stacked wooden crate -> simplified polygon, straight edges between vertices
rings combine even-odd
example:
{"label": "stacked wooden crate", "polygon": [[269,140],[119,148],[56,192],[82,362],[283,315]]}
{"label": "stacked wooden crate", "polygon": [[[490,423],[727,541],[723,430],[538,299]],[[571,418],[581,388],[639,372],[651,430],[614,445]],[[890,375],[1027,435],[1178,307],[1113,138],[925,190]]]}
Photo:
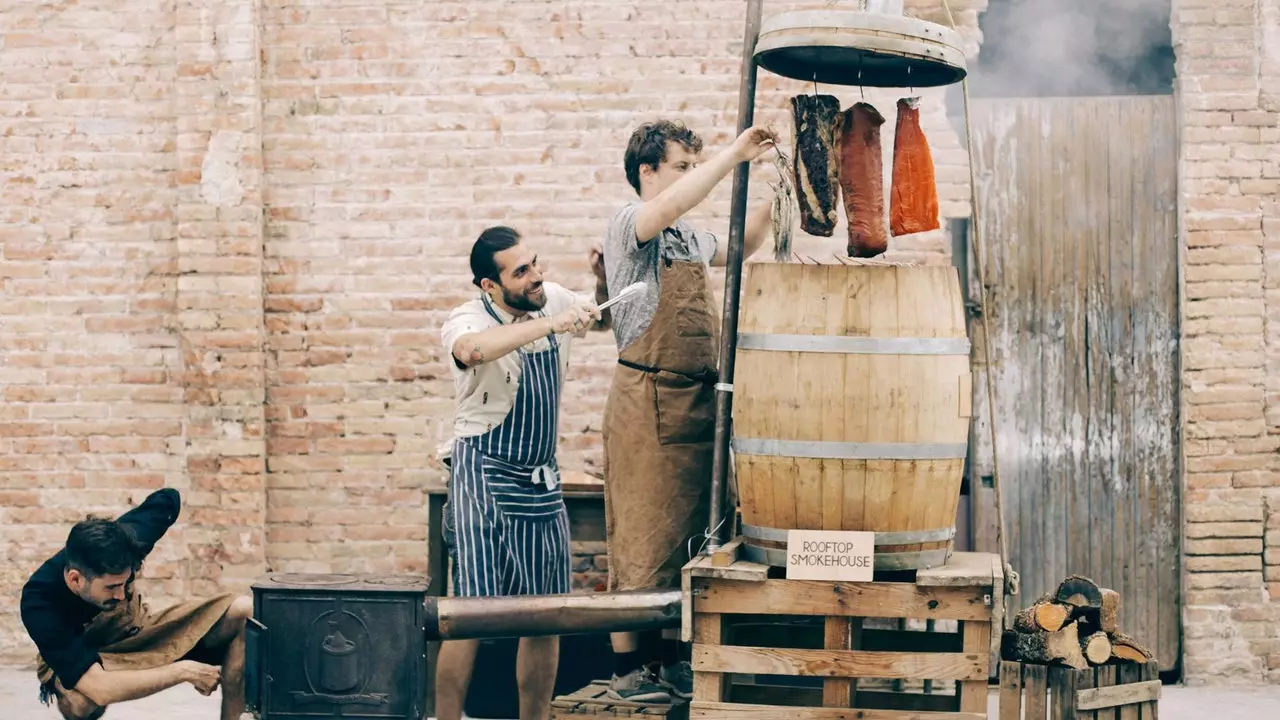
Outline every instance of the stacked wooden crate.
{"label": "stacked wooden crate", "polygon": [[[914,578],[871,582],[787,580],[779,569],[722,556],[698,557],[684,568],[684,639],[693,642],[694,698],[689,707],[690,718],[732,718],[804,720],[836,720],[850,717],[851,707],[862,720],[887,720],[912,717],[926,711],[932,720],[986,720],[988,678],[992,676],[993,623],[1002,615],[1003,571],[997,556],[983,553],[955,553],[945,567],[916,572]],[[928,632],[864,629],[863,618],[957,621],[958,632]],[[822,623],[821,640],[802,632],[773,632],[750,639],[734,627],[766,624],[769,618],[784,627],[799,617]],[[872,678],[950,684],[954,692],[914,693],[863,689]]]}

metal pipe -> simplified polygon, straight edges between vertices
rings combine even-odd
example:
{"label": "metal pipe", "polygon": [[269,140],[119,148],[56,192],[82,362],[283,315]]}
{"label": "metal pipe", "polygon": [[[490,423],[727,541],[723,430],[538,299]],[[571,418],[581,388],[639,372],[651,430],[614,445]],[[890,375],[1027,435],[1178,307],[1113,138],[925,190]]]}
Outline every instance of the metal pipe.
{"label": "metal pipe", "polygon": [[424,602],[426,635],[429,641],[629,632],[680,627],[681,621],[681,590],[660,592],[645,591],[537,596],[485,597],[427,597]]}
{"label": "metal pipe", "polygon": [[[722,523],[725,519],[724,500],[728,464],[732,403],[732,388],[734,373],[744,235],[750,168],[749,163],[740,163],[734,172],[728,240],[723,314],[719,360],[719,381],[716,386],[716,413],[708,540],[703,551],[709,554],[720,548],[723,535]],[[754,55],[761,23],[763,0],[748,0],[744,38],[738,111],[738,136],[753,125],[757,69]]]}

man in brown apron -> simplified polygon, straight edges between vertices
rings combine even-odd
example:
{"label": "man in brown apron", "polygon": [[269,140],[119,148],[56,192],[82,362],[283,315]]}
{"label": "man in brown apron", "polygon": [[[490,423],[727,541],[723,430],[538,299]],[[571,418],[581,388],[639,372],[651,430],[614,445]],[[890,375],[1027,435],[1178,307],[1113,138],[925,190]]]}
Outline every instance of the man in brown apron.
{"label": "man in brown apron", "polygon": [[157,612],[149,609],[133,586],[143,560],[178,517],[181,499],[174,489],[162,489],[150,495],[143,503],[115,520],[90,518],[73,526],[64,548],[43,564],[23,587],[20,608],[22,620],[38,650],[37,671],[43,703],[53,700],[67,720],[87,720],[101,717],[109,705],[145,697],[187,682],[206,696],[222,685],[222,720],[239,720],[245,706],[243,678],[246,619],[252,614],[252,599],[229,594],[185,602]]}
{"label": "man in brown apron", "polygon": [[[708,516],[714,432],[714,384],[717,378],[718,320],[708,280],[708,265],[724,265],[728,247],[713,234],[695,229],[681,217],[697,205],[740,163],[754,160],[770,147],[775,138],[768,130],[749,128],[729,147],[701,166],[694,165],[703,143],[696,134],[671,120],[644,124],[632,134],[624,159],[627,178],[639,197],[613,216],[604,243],[604,269],[609,290],[614,293],[637,281],[647,282],[647,294],[612,308],[612,320],[619,357],[605,411],[604,427],[606,516],[611,590],[679,588],[681,567],[701,549]],[[668,703],[673,695],[692,697],[692,678],[687,661],[682,661],[677,635],[667,634],[659,657],[642,657],[635,633],[615,633],[612,638],[616,664],[608,693],[617,700]],[[744,240],[744,258],[755,252],[769,234],[772,203],[765,203],[748,217]]]}

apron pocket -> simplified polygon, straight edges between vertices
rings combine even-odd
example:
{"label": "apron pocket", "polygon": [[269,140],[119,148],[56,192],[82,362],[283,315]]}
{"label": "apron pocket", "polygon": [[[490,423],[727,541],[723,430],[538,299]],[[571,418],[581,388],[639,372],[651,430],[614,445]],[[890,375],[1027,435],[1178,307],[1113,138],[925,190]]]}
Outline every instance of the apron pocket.
{"label": "apron pocket", "polygon": [[710,442],[714,439],[714,389],[712,385],[686,376],[664,371],[653,374],[658,441],[661,445],[692,444]]}
{"label": "apron pocket", "polygon": [[707,310],[704,303],[692,301],[680,302],[675,312],[675,316],[678,336],[682,337],[707,338],[712,337],[712,330],[714,326],[714,320],[712,316]]}
{"label": "apron pocket", "polygon": [[558,484],[553,490],[531,482],[524,472],[514,472],[487,458],[482,463],[486,490],[499,514],[509,517],[517,517],[527,520],[551,520],[556,518],[563,508],[563,498]]}

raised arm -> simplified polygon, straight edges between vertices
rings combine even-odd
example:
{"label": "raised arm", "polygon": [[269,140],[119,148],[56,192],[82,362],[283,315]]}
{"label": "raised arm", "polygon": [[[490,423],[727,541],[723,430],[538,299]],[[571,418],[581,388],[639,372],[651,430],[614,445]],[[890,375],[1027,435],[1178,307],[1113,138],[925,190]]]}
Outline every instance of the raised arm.
{"label": "raised arm", "polygon": [[[772,201],[766,201],[749,214],[746,220],[744,230],[744,245],[743,260],[750,258],[758,251],[771,232],[772,220]],[[728,234],[725,234],[725,241],[718,244],[715,254],[710,264],[716,267],[722,267],[727,264],[728,242]]]}
{"label": "raised arm", "polygon": [[593,303],[579,303],[558,314],[547,318],[537,318],[524,322],[502,325],[477,332],[462,335],[455,340],[451,348],[452,356],[459,367],[469,368],[493,361],[510,353],[523,346],[553,333],[577,332],[589,328],[592,322],[599,319],[600,313]]}
{"label": "raised arm", "polygon": [[768,129],[753,127],[741,134],[732,145],[681,177],[657,196],[644,203],[636,213],[635,224],[637,242],[642,245],[656,237],[679,218],[701,203],[712,190],[737,164],[754,160],[777,139]]}

